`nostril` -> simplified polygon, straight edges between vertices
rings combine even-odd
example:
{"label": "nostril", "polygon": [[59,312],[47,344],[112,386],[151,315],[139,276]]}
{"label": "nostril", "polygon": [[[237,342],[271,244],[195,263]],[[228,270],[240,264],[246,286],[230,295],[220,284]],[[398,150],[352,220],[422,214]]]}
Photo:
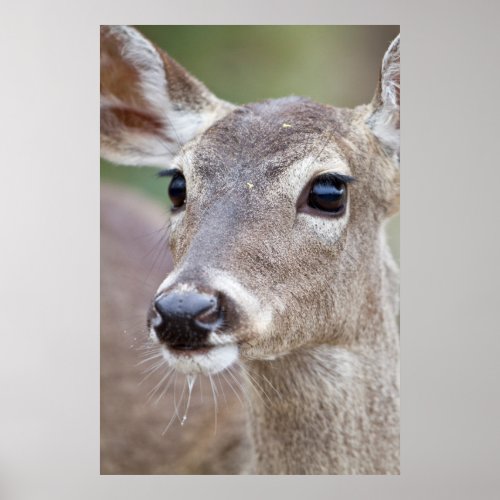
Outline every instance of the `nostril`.
{"label": "nostril", "polygon": [[215,327],[217,323],[221,320],[222,312],[214,300],[212,302],[212,307],[201,313],[201,314],[197,315],[195,319],[198,324],[201,324]]}
{"label": "nostril", "polygon": [[155,328],[157,328],[161,326],[162,322],[162,318],[161,316],[156,309],[157,308],[153,308],[153,311],[151,315],[150,316],[150,325]]}
{"label": "nostril", "polygon": [[217,296],[208,293],[188,292],[183,291],[163,294],[157,297],[154,303],[154,308],[158,316],[157,321],[153,319],[152,323],[160,339],[171,345],[181,344],[186,345],[193,345],[207,340],[209,334],[222,324],[222,313],[221,302]]}

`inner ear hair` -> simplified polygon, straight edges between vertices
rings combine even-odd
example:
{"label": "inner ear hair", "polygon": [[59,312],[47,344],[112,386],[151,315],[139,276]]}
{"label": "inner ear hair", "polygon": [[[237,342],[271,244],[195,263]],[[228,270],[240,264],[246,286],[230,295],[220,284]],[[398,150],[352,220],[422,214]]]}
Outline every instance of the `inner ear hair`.
{"label": "inner ear hair", "polygon": [[192,140],[232,109],[232,105],[219,99],[165,52],[150,41],[136,29],[128,26],[101,26],[101,79],[100,83],[101,105],[101,156],[112,162],[127,165],[167,167],[183,145]]}
{"label": "inner ear hair", "polygon": [[400,138],[400,35],[398,35],[390,45],[383,58],[378,85],[372,104],[373,111],[367,121],[374,134],[379,140],[386,151],[399,162]]}

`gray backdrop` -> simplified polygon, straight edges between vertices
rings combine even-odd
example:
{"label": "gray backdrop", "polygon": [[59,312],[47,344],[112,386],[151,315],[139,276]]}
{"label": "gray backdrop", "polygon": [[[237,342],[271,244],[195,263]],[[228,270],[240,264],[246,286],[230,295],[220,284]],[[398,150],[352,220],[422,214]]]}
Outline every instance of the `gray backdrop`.
{"label": "gray backdrop", "polygon": [[[499,345],[498,308],[499,250],[497,201],[498,167],[499,12],[497,2],[419,1],[405,7],[397,1],[335,3],[331,0],[310,0],[300,7],[284,1],[256,0],[237,6],[228,1],[184,1],[181,5],[151,0],[111,2],[2,1],[0,40],[2,107],[0,126],[2,141],[2,178],[0,196],[2,223],[0,310],[3,325],[0,353],[1,406],[0,447],[0,495],[6,499],[220,498],[406,498],[498,498],[499,481]],[[400,24],[403,38],[403,112],[401,254],[402,408],[402,475],[397,477],[99,477],[99,318],[98,24],[119,24],[226,23]]]}

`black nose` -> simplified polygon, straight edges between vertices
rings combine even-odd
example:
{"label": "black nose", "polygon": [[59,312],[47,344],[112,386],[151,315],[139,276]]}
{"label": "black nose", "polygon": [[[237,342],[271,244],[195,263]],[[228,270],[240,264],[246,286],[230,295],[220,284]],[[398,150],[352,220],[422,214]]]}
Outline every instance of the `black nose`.
{"label": "black nose", "polygon": [[223,316],[220,301],[215,295],[193,292],[172,292],[158,296],[153,304],[158,316],[153,323],[158,338],[173,348],[184,349],[194,349],[202,347],[206,343],[209,334],[222,324]]}

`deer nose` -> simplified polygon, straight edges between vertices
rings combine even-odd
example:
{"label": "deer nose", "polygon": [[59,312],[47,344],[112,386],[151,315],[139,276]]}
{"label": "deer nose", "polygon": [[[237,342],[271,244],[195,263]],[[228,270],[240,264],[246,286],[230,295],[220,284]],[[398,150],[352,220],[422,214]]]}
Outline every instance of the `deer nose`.
{"label": "deer nose", "polygon": [[222,324],[223,315],[220,301],[216,295],[194,292],[173,292],[160,295],[155,299],[154,308],[158,314],[157,319],[152,323],[159,340],[164,342],[172,348],[187,350],[203,347],[207,342],[209,334]]}

